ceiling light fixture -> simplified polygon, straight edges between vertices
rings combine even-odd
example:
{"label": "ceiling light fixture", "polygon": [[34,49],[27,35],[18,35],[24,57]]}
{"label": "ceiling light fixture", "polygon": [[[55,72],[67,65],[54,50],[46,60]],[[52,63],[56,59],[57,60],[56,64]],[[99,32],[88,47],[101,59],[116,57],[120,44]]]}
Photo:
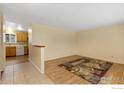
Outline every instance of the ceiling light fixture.
{"label": "ceiling light fixture", "polygon": [[17,30],[23,30],[22,26],[20,25],[18,25],[17,28]]}
{"label": "ceiling light fixture", "polygon": [[32,32],[32,29],[30,28],[29,27],[28,32]]}

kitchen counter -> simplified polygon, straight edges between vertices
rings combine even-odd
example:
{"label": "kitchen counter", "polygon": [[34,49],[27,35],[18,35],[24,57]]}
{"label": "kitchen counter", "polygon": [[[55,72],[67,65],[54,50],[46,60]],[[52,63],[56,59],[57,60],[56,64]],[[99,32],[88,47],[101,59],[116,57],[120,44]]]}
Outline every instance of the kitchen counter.
{"label": "kitchen counter", "polygon": [[31,45],[35,47],[41,47],[39,48],[44,47],[46,47],[42,45]]}
{"label": "kitchen counter", "polygon": [[16,46],[14,47],[23,46],[28,46],[28,44],[5,44],[6,47],[13,47]]}
{"label": "kitchen counter", "polygon": [[14,57],[15,56],[28,55],[28,44],[19,44],[15,43],[11,44],[7,43],[9,44],[5,44],[6,50],[6,56],[9,57],[13,56]]}
{"label": "kitchen counter", "polygon": [[41,45],[34,45],[34,43],[31,47],[30,55],[31,53],[30,57],[30,61],[36,68],[37,69],[42,73],[46,72],[43,70],[45,70],[44,65],[44,52],[45,46]]}

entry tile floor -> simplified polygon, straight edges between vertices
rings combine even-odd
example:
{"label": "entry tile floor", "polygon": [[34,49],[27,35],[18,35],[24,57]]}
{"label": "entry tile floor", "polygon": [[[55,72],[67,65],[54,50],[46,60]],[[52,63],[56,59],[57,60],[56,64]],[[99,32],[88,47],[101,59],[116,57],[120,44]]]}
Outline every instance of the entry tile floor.
{"label": "entry tile floor", "polygon": [[11,57],[7,57],[6,60],[7,64],[5,65],[10,65],[22,63],[28,62],[28,55],[23,55],[25,56],[21,56]]}
{"label": "entry tile floor", "polygon": [[2,74],[2,79],[0,81],[1,84],[53,84],[53,83],[45,74],[41,74],[31,63],[27,61],[28,62],[24,62],[16,64],[17,63],[9,65],[11,64],[9,63],[10,64],[6,66],[5,70]]}

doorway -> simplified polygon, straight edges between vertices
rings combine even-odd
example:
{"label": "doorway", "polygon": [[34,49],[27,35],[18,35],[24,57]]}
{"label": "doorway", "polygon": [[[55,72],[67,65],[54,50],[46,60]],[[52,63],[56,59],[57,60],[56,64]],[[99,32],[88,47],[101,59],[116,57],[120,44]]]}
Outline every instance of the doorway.
{"label": "doorway", "polygon": [[[27,32],[25,28],[24,30],[22,26],[15,23],[9,22],[7,22],[6,25],[6,29],[4,33],[5,50],[6,52],[5,51],[6,63],[7,65],[16,64],[22,63],[24,62],[28,62],[27,59],[28,61],[28,56],[29,52],[28,54],[29,49],[28,44],[28,30]],[[11,24],[15,25],[15,27],[11,27]]]}

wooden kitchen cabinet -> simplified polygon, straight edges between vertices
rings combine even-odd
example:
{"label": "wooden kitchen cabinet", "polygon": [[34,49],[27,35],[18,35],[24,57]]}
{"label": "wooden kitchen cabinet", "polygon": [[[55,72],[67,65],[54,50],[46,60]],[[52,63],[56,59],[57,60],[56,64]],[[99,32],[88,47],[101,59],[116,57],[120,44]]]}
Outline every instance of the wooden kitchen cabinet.
{"label": "wooden kitchen cabinet", "polygon": [[25,32],[24,35],[25,38],[24,39],[25,42],[28,42],[28,32]]}
{"label": "wooden kitchen cabinet", "polygon": [[28,55],[28,46],[24,46],[24,55]]}
{"label": "wooden kitchen cabinet", "polygon": [[6,47],[6,57],[12,57],[16,56],[16,47]]}
{"label": "wooden kitchen cabinet", "polygon": [[10,56],[10,51],[9,53],[10,48],[8,47],[6,47],[6,57]]}
{"label": "wooden kitchen cabinet", "polygon": [[21,33],[20,32],[16,32],[17,42],[21,42]]}
{"label": "wooden kitchen cabinet", "polygon": [[28,42],[28,32],[16,32],[17,38],[17,42]]}
{"label": "wooden kitchen cabinet", "polygon": [[21,37],[22,41],[23,42],[28,42],[28,33],[26,32],[22,32],[21,36],[22,35]]}

